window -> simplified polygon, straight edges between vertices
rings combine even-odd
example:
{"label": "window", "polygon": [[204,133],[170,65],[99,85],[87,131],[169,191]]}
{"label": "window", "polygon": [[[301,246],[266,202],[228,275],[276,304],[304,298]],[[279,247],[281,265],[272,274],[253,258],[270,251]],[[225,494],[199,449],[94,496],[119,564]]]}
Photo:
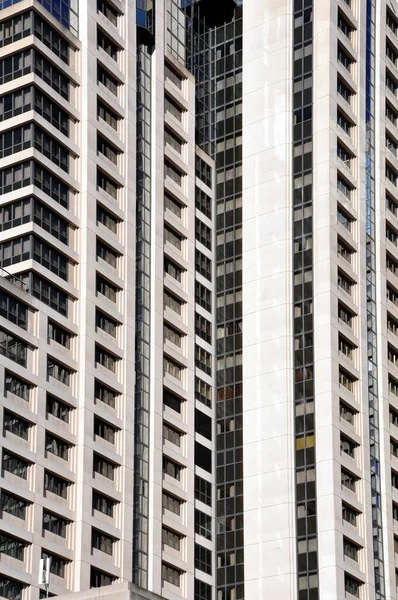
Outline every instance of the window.
{"label": "window", "polygon": [[343,469],[341,471],[341,483],[343,487],[345,487],[351,491],[354,492],[356,491],[356,484],[359,480],[359,478],[353,474]]}
{"label": "window", "polygon": [[42,550],[42,559],[51,558],[50,567],[50,572],[60,578],[65,578],[65,568],[69,562],[67,559],[51,553],[51,554],[46,551]]}
{"label": "window", "polygon": [[21,418],[14,414],[4,410],[4,419],[3,417],[4,430],[9,432],[25,440],[28,440],[30,427],[32,426],[32,423]]}
{"label": "window", "polygon": [[212,587],[208,584],[202,581],[195,578],[195,596],[194,600],[212,600]]}
{"label": "window", "polygon": [[94,452],[93,459],[93,467],[94,473],[97,473],[113,481],[114,481],[117,465],[114,463],[95,453]]}
{"label": "window", "polygon": [[0,231],[5,231],[9,229],[31,221],[32,219],[31,212],[31,198],[27,198],[6,204],[0,207]]}
{"label": "window", "polygon": [[212,419],[201,411],[195,408],[195,432],[210,440],[212,439]]}
{"label": "window", "polygon": [[347,293],[347,294],[352,295],[352,289],[355,284],[347,275],[340,270],[338,270],[338,274],[337,279],[338,287]]}
{"label": "window", "polygon": [[165,66],[165,79],[169,79],[177,88],[181,90],[182,88],[182,83],[184,79],[172,66],[166,63]]}
{"label": "window", "polygon": [[103,14],[116,28],[118,24],[118,18],[119,12],[106,0],[97,0],[97,10]]}
{"label": "window", "polygon": [[109,335],[116,338],[117,329],[118,323],[110,317],[98,309],[96,311],[96,325],[97,329],[101,329]]}
{"label": "window", "polygon": [[97,239],[97,259],[100,258],[106,262],[114,268],[117,268],[117,261],[120,256],[120,254],[116,252],[98,238]]}
{"label": "window", "polygon": [[179,552],[181,549],[181,541],[184,536],[165,527],[162,527],[162,543],[170,547]]}
{"label": "window", "polygon": [[338,175],[337,180],[337,187],[338,189],[346,198],[351,199],[351,194],[354,188],[349,184],[347,180],[345,180],[342,176]]}
{"label": "window", "polygon": [[196,281],[195,284],[195,300],[197,304],[206,310],[211,313],[212,311],[212,292],[202,284]]}
{"label": "window", "polygon": [[395,17],[389,8],[387,8],[386,22],[387,26],[392,32],[395,35],[397,35],[398,29],[398,23]]}
{"label": "window", "polygon": [[386,164],[386,168],[385,170],[386,174],[386,178],[395,186],[397,186],[398,174],[389,164]]}
{"label": "window", "polygon": [[337,155],[340,160],[348,167],[350,168],[351,164],[351,160],[353,156],[341,143],[337,143]]}
{"label": "window", "polygon": [[343,502],[342,505],[342,516],[343,520],[347,522],[356,527],[357,527],[357,520],[360,513],[358,511],[347,504]]}
{"label": "window", "polygon": [[392,438],[390,438],[390,454],[396,458],[398,458],[398,442]]}
{"label": "window", "polygon": [[103,384],[97,380],[95,382],[95,398],[115,409],[116,404],[116,400],[118,393]]}
{"label": "window", "polygon": [[169,292],[165,290],[164,293],[164,305],[172,310],[179,315],[183,314],[182,313],[182,307],[186,303]]}
{"label": "window", "polygon": [[118,158],[120,151],[112,144],[101,135],[97,132],[97,153],[103,155],[110,161],[117,166],[118,164]]}
{"label": "window", "polygon": [[31,134],[33,138],[33,143],[34,147],[50,160],[64,171],[69,173],[69,153],[67,149],[37,125],[32,125],[31,130]]}
{"label": "window", "polygon": [[389,60],[396,66],[397,66],[398,59],[398,55],[395,50],[393,46],[389,43],[387,38],[386,45],[386,55]]}
{"label": "window", "polygon": [[201,370],[207,374],[211,376],[212,370],[212,355],[199,345],[195,345],[195,364],[197,368]]}
{"label": "window", "polygon": [[344,14],[341,10],[338,10],[338,27],[343,34],[349,39],[351,38],[351,35],[354,30],[354,29],[347,20]]}
{"label": "window", "polygon": [[58,286],[54,285],[35,273],[31,272],[32,273],[27,272],[26,277],[21,277],[26,284],[31,294],[53,309],[60,314],[64,316],[68,316],[68,295],[61,290]]}
{"label": "window", "polygon": [[212,471],[212,455],[210,449],[195,441],[195,465],[206,471],[210,474]]}
{"label": "window", "polygon": [[183,372],[186,368],[177,363],[173,360],[167,357],[164,357],[163,361],[164,367],[164,371],[165,375],[166,373],[175,378],[181,381],[183,376]]}
{"label": "window", "polygon": [[67,101],[69,101],[69,79],[57,68],[49,61],[38,52],[35,50],[31,51],[34,58],[34,71],[40,77]]}
{"label": "window", "polygon": [[165,146],[168,146],[175,150],[177,153],[181,155],[183,151],[183,146],[185,145],[185,141],[180,138],[167,128],[165,128],[164,135],[164,140]]}
{"label": "window", "polygon": [[210,166],[202,159],[198,156],[196,156],[195,167],[196,165],[196,177],[197,177],[210,188],[212,187],[212,170]]}
{"label": "window", "polygon": [[355,451],[358,446],[358,444],[344,435],[340,435],[340,447],[341,453],[345,453],[346,454],[352,458],[355,458]]}
{"label": "window", "polygon": [[398,396],[398,381],[395,379],[390,375],[389,374],[388,384],[389,388],[389,392],[397,396]]}
{"label": "window", "polygon": [[52,473],[45,471],[44,476],[44,489],[46,492],[50,492],[63,498],[67,500],[68,494],[68,489],[71,484],[72,483]]}
{"label": "window", "polygon": [[196,240],[203,244],[207,249],[211,250],[212,244],[212,232],[210,228],[204,223],[200,219],[196,218],[195,222],[196,226]]}
{"label": "window", "polygon": [[340,399],[340,417],[352,425],[354,425],[355,420],[355,416],[358,412]]}
{"label": "window", "polygon": [[350,342],[345,338],[343,336],[339,335],[339,352],[344,355],[351,360],[353,360],[356,347]]}
{"label": "window", "polygon": [[3,489],[1,493],[1,511],[7,512],[7,513],[24,520],[26,519],[26,510],[29,505],[29,502],[12,494],[7,492]]}
{"label": "window", "polygon": [[391,485],[396,489],[398,489],[398,472],[394,471],[396,470],[391,469]]}
{"label": "window", "polygon": [[34,89],[31,85],[24,88],[4,94],[0,99],[0,121],[3,121],[31,110],[33,106],[33,97]]}
{"label": "window", "polygon": [[116,428],[105,421],[97,417],[94,417],[94,433],[96,437],[97,435],[113,445],[115,442],[115,434],[117,430]]}
{"label": "window", "polygon": [[48,325],[48,338],[54,341],[68,349],[70,349],[70,342],[72,337],[71,333],[58,324],[49,320]]}
{"label": "window", "polygon": [[16,559],[22,561],[24,560],[24,550],[26,543],[19,539],[11,535],[0,532],[0,557],[2,553]]}
{"label": "window", "polygon": [[211,551],[198,544],[195,544],[195,568],[204,572],[211,575],[212,571],[212,556]]}
{"label": "window", "polygon": [[212,483],[196,475],[195,478],[195,499],[196,499],[209,506],[212,506]]}
{"label": "window", "polygon": [[181,473],[183,469],[183,467],[170,459],[164,456],[163,457],[163,474],[166,474],[171,477],[179,481],[181,480]]}
{"label": "window", "polygon": [[59,216],[36,199],[34,199],[33,217],[33,221],[39,225],[43,229],[62,242],[67,245],[69,236],[69,226],[67,221]]}
{"label": "window", "polygon": [[26,12],[25,13],[18,15],[4,21],[0,24],[0,47],[2,47],[22,39],[33,34],[32,18],[33,12]]}
{"label": "window", "polygon": [[14,394],[26,401],[29,401],[29,396],[32,385],[20,378],[6,370],[5,375],[5,393],[9,392]]}
{"label": "window", "polygon": [[210,515],[208,515],[197,509],[195,509],[195,533],[199,534],[209,540],[213,539],[212,538],[212,519]]}
{"label": "window", "polygon": [[102,571],[91,566],[90,577],[90,588],[96,588],[111,585],[117,580],[117,577],[113,576],[108,573]]}
{"label": "window", "polygon": [[211,259],[206,256],[200,251],[197,248],[195,251],[195,270],[209,281],[212,282],[212,264]]}
{"label": "window", "polygon": [[165,161],[164,169],[165,177],[168,177],[175,182],[178,186],[182,186],[184,176],[185,176],[184,172],[183,172],[168,161]]}
{"label": "window", "polygon": [[169,583],[177,587],[181,587],[181,577],[183,572],[176,568],[169,565],[165,563],[162,563],[162,581]]}
{"label": "window", "polygon": [[168,340],[175,345],[181,348],[182,346],[182,341],[185,336],[184,334],[183,334],[175,328],[166,323],[164,323],[164,336],[165,340]]}
{"label": "window", "polygon": [[119,220],[112,214],[101,205],[97,203],[97,223],[100,223],[114,233],[117,234]]}
{"label": "window", "polygon": [[164,389],[163,394],[163,405],[168,407],[180,414],[181,414],[181,412],[183,400],[170,391],[166,389]]}
{"label": "window", "polygon": [[60,516],[45,510],[43,512],[43,530],[48,531],[63,538],[66,538],[67,527],[70,521]]}
{"label": "window", "polygon": [[393,515],[393,519],[397,521],[398,519],[398,503],[397,505],[394,501],[392,504]]}
{"label": "window", "polygon": [[73,371],[67,367],[56,361],[52,358],[48,357],[47,362],[47,371],[48,377],[52,377],[52,378],[56,379],[65,385],[70,387],[70,382]]}
{"label": "window", "polygon": [[339,76],[337,79],[337,89],[338,93],[347,103],[351,103],[351,98],[354,94],[354,93],[343,81]]}
{"label": "window", "polygon": [[181,446],[181,439],[183,435],[183,433],[177,429],[166,423],[163,423],[163,439],[169,441],[175,445],[179,447]]}
{"label": "window", "polygon": [[389,70],[386,70],[386,86],[391,93],[396,96],[397,95],[398,85],[397,81],[395,79]]}
{"label": "window", "polygon": [[98,63],[97,70],[97,82],[101,84],[109,90],[113,94],[116,96],[118,95],[118,87],[120,86],[120,82],[107,71]]}
{"label": "window", "polygon": [[397,124],[398,114],[392,105],[390,105],[387,101],[386,104],[386,116],[392,123],[395,127]]}
{"label": "window", "polygon": [[389,344],[388,345],[388,360],[394,364],[397,365],[398,363],[398,352],[394,347]]}
{"label": "window", "polygon": [[343,66],[343,67],[349,71],[351,71],[351,67],[354,62],[355,62],[348,54],[344,49],[342,45],[338,44],[338,48],[337,55],[338,60]]}
{"label": "window", "polygon": [[0,574],[0,596],[9,600],[22,600],[23,591],[26,586],[21,582],[6,576]]}
{"label": "window", "polygon": [[21,339],[14,336],[10,334],[6,331],[0,328],[0,355],[2,355],[22,366],[27,368],[27,353],[28,347],[26,343]]}
{"label": "window", "polygon": [[205,341],[211,345],[212,333],[212,326],[211,322],[201,315],[195,312],[195,333]]}
{"label": "window", "polygon": [[356,379],[353,375],[346,371],[341,368],[340,367],[339,374],[339,383],[340,387],[342,387],[346,388],[349,392],[354,392],[354,388],[356,380]]}
{"label": "window", "polygon": [[96,344],[95,351],[95,359],[96,363],[101,365],[105,368],[109,370],[114,373],[116,373],[117,365],[120,359],[103,348],[97,345]]}
{"label": "window", "polygon": [[343,538],[343,551],[344,555],[354,561],[358,562],[358,553],[360,549],[360,547],[347,538]]}
{"label": "window", "polygon": [[47,393],[47,414],[50,414],[59,419],[69,424],[69,416],[71,411],[71,407],[62,401],[55,397]]}
{"label": "window", "polygon": [[353,322],[356,315],[351,311],[339,302],[338,307],[338,314],[339,320],[346,324],[347,325],[352,328],[353,326]]}
{"label": "window", "polygon": [[212,215],[212,198],[203,191],[198,187],[196,185],[195,190],[195,206],[197,210],[198,210],[208,218],[211,219]]}
{"label": "window", "polygon": [[97,102],[97,117],[105,122],[116,131],[118,130],[118,124],[120,117],[103,102],[98,99]]}
{"label": "window", "polygon": [[97,29],[97,47],[105,51],[113,60],[117,61],[118,57],[118,53],[121,48],[111,40],[101,29]]}
{"label": "window", "polygon": [[387,299],[391,301],[394,305],[398,306],[398,292],[388,284],[387,285]]}
{"label": "window", "polygon": [[345,227],[348,231],[351,231],[352,227],[352,223],[354,222],[354,219],[340,207],[338,207],[337,215],[337,219],[339,223]]}
{"label": "window", "polygon": [[168,510],[179,516],[181,515],[181,507],[184,502],[180,499],[168,493],[163,491],[162,496],[162,505],[163,509]]}
{"label": "window", "polygon": [[118,288],[112,284],[98,273],[97,272],[96,283],[96,287],[97,295],[101,294],[116,304],[116,300]]}
{"label": "window", "polygon": [[39,39],[58,57],[67,64],[69,64],[69,44],[64,38],[60,36],[58,32],[50,26],[48,22],[41,18],[37,13],[33,13],[34,17],[34,34]]}
{"label": "window", "polygon": [[164,108],[166,115],[169,114],[173,116],[174,118],[180,122],[182,122],[183,109],[172,99],[168,96],[166,94],[164,102]]}
{"label": "window", "polygon": [[195,399],[203,403],[207,407],[211,408],[212,402],[212,389],[210,385],[199,378],[195,376]]}
{"label": "window", "polygon": [[177,233],[169,227],[165,225],[164,232],[164,238],[165,242],[168,242],[176,248],[181,251],[182,247],[182,244],[185,238],[181,235]]}
{"label": "window", "polygon": [[[60,106],[40,90],[35,87],[25,88],[26,92],[29,88],[34,96],[34,107],[35,111],[67,137],[69,137],[70,118],[67,112],[63,110]],[[27,97],[20,98],[16,99],[16,105],[17,105],[27,101]],[[15,113],[15,115],[30,109],[24,105],[23,110]]]}
{"label": "window", "polygon": [[390,424],[391,424],[398,427],[398,411],[396,411],[390,404],[389,410]]}
{"label": "window", "polygon": [[100,551],[112,556],[113,554],[113,546],[116,541],[116,538],[107,535],[100,531],[96,529],[92,528],[92,548]]}
{"label": "window", "polygon": [[64,440],[46,431],[45,446],[46,452],[53,454],[66,461],[68,461],[69,457],[69,449],[73,446]]}
{"label": "window", "polygon": [[397,156],[398,146],[397,142],[389,135],[386,132],[386,148],[395,156]]}
{"label": "window", "polygon": [[337,112],[337,123],[340,128],[349,136],[351,135],[351,130],[354,125],[339,109]]}
{"label": "window", "polygon": [[109,517],[113,518],[114,514],[114,508],[116,504],[115,500],[109,497],[104,495],[97,491],[93,490],[92,503],[93,510],[97,510],[97,511],[102,513]]}
{"label": "window", "polygon": [[182,218],[182,212],[185,207],[178,201],[173,198],[169,195],[165,193],[164,202],[165,212],[169,211],[174,214],[174,215],[180,219]]}
{"label": "window", "polygon": [[3,449],[3,455],[2,466],[3,470],[11,473],[14,475],[26,480],[28,475],[28,470],[30,463],[18,456],[10,452]]}
{"label": "window", "polygon": [[111,196],[113,199],[118,200],[118,191],[121,186],[107,175],[98,169],[97,170],[97,189],[101,189]]}

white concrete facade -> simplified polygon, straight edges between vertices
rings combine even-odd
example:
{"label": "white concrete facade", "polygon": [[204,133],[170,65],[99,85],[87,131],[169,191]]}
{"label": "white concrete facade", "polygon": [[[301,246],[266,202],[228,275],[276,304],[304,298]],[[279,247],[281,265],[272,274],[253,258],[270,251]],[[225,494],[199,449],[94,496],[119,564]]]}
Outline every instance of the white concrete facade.
{"label": "white concrete facade", "polygon": [[[13,138],[11,152],[1,151],[0,170],[3,180],[0,202],[1,303],[0,406],[3,421],[1,491],[1,532],[6,550],[0,554],[0,594],[10,599],[37,600],[45,588],[38,585],[39,562],[43,552],[53,556],[50,593],[57,595],[84,591],[94,587],[133,581],[135,416],[136,258],[137,221],[136,208],[137,130],[143,124],[137,116],[137,42],[136,3],[132,0],[80,1],[79,6],[79,33],[77,38],[35,0],[24,0],[0,11],[0,25],[26,13],[35,14],[68,44],[69,66],[32,31],[20,39],[3,26],[0,60],[32,47],[50,61],[60,81],[69,78],[69,99],[33,69],[0,82],[0,100],[14,90],[33,85],[64,111],[69,123],[68,132],[41,115],[31,99],[30,109],[16,110],[12,100],[12,118],[2,110],[0,135],[32,122],[51,137],[54,150],[42,150],[31,142],[21,150]],[[148,531],[143,545],[147,553],[148,593],[173,600],[193,598],[200,584],[215,598],[214,389],[214,222],[196,207],[196,188],[201,189],[213,204],[214,182],[208,187],[195,172],[197,154],[213,173],[214,162],[195,145],[195,78],[169,50],[166,17],[172,2],[156,1],[155,34],[150,54],[151,173],[150,262],[144,265],[150,275],[150,368],[149,413]],[[27,160],[35,161],[58,179],[47,185],[31,165],[23,185],[8,190],[6,168]],[[16,261],[20,247],[6,245],[24,235],[35,235],[26,245],[26,254]],[[210,565],[196,567],[195,545],[210,552]],[[204,469],[194,463],[199,448],[210,451],[211,461]],[[212,301],[204,308],[196,289],[196,281],[208,289]],[[32,197],[24,219],[19,221],[15,202]],[[68,152],[68,167],[56,163],[57,142]],[[50,217],[33,217],[37,201],[52,213]],[[198,235],[198,220],[210,232],[207,246]],[[198,251],[211,270],[208,278],[199,271]],[[36,237],[47,244],[41,258],[33,247]],[[15,318],[16,301],[29,320]]]}

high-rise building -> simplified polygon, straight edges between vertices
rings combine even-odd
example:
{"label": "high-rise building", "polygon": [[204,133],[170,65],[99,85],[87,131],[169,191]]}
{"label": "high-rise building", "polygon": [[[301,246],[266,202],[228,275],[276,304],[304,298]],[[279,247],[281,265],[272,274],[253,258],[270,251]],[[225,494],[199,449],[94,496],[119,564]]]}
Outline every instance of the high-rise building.
{"label": "high-rise building", "polygon": [[0,596],[12,600],[37,600],[46,593],[38,581],[40,558],[51,558],[50,594],[82,593],[81,598],[96,596],[88,588],[120,583],[107,595],[161,597],[171,600],[392,600],[398,598],[398,149],[398,6],[395,0],[281,0],[79,0],[1,0],[0,5],[0,359],[1,450]]}
{"label": "high-rise building", "polygon": [[215,600],[216,594],[216,291],[215,180],[214,31],[233,21],[236,5],[232,0],[215,9],[208,3],[171,0],[3,0],[0,4],[0,392],[2,434],[1,457],[0,596],[12,600],[37,600],[47,594],[39,579],[40,559],[51,558],[50,596],[129,581],[152,594],[171,599]]}
{"label": "high-rise building", "polygon": [[395,1],[294,0],[290,2],[243,0],[243,431],[245,599],[271,598],[277,600],[393,599],[398,594],[398,251],[398,158],[398,7]]}

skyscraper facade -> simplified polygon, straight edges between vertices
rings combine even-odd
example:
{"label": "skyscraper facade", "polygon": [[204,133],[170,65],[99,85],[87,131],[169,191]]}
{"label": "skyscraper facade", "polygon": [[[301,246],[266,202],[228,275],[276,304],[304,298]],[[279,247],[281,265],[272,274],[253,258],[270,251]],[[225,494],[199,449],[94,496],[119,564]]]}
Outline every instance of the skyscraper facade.
{"label": "skyscraper facade", "polygon": [[396,3],[298,0],[287,3],[245,1],[243,7],[243,429],[245,598],[264,598],[271,589],[273,599],[397,598],[397,406],[397,213],[397,38],[398,27]]}
{"label": "skyscraper facade", "polygon": [[234,18],[234,1],[215,11],[205,2],[91,0],[78,3],[4,0],[0,7],[0,299],[1,481],[0,596],[13,600],[34,600],[47,594],[39,581],[40,559],[51,558],[50,596],[129,581],[158,597],[209,600],[216,597],[216,339],[215,134],[213,41],[215,28]]}

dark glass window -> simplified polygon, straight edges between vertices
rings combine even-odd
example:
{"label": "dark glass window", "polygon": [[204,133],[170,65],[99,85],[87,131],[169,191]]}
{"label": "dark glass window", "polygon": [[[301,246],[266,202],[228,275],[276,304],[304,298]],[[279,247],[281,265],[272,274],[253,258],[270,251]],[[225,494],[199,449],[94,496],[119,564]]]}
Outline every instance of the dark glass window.
{"label": "dark glass window", "polygon": [[196,218],[195,223],[196,240],[203,244],[207,249],[211,250],[212,244],[212,230],[204,223],[200,219]]}
{"label": "dark glass window", "polygon": [[202,581],[195,578],[195,595],[194,600],[212,600],[212,587],[208,584]]}
{"label": "dark glass window", "polygon": [[172,460],[164,456],[163,457],[163,473],[166,474],[171,477],[180,481],[181,477],[181,473],[183,469],[183,467]]}
{"label": "dark glass window", "polygon": [[33,272],[26,272],[26,278],[23,274],[21,277],[31,294],[64,316],[68,316],[68,295],[62,291],[59,287],[49,282],[45,279]]}
{"label": "dark glass window", "polygon": [[115,409],[116,401],[118,394],[117,392],[111,389],[97,380],[95,382],[95,398]]}
{"label": "dark glass window", "polygon": [[69,562],[68,560],[64,558],[46,551],[42,550],[42,558],[44,559],[51,558],[50,567],[50,573],[51,573],[61,578],[65,578],[65,568]]}
{"label": "dark glass window", "polygon": [[21,561],[25,560],[24,559],[24,549],[27,544],[23,541],[11,535],[0,532],[0,555],[4,554]]}
{"label": "dark glass window", "polygon": [[72,445],[60,438],[46,431],[45,444],[45,449],[47,453],[53,454],[66,461],[68,461],[69,455],[69,451]]}
{"label": "dark glass window", "polygon": [[166,95],[165,97],[164,104],[164,109],[166,114],[168,113],[170,114],[180,122],[182,122],[183,113],[184,111],[173,99]]}
{"label": "dark glass window", "polygon": [[0,207],[0,231],[5,231],[11,228],[30,222],[32,220],[31,199],[30,197],[10,203],[6,204]]}
{"label": "dark glass window", "polygon": [[4,471],[8,471],[14,475],[26,480],[27,480],[28,470],[30,463],[22,458],[10,452],[3,449],[2,467]]}
{"label": "dark glass window", "polygon": [[114,164],[117,165],[118,163],[118,158],[120,151],[112,144],[101,135],[97,132],[97,153],[101,154],[104,156]]}
{"label": "dark glass window", "polygon": [[118,57],[118,53],[120,49],[118,45],[113,42],[105,33],[105,32],[98,28],[97,31],[97,43],[98,47],[105,51],[113,60],[117,61]]}
{"label": "dark glass window", "polygon": [[70,332],[58,324],[49,320],[48,325],[48,338],[54,341],[68,349],[70,349],[70,343],[72,336]]}
{"label": "dark glass window", "polygon": [[69,64],[69,45],[65,38],[64,38],[46,21],[40,17],[37,13],[33,13],[34,17],[34,35],[41,41],[58,57],[67,64]]}
{"label": "dark glass window", "polygon": [[211,375],[212,371],[212,355],[207,351],[199,345],[195,345],[195,363],[196,367],[204,372],[208,375]]}
{"label": "dark glass window", "polygon": [[355,509],[347,504],[343,502],[342,505],[342,516],[343,520],[347,522],[356,527],[357,525],[357,520],[360,513]]}
{"label": "dark glass window", "polygon": [[163,509],[169,510],[171,512],[179,516],[181,513],[181,507],[183,503],[184,502],[180,499],[168,493],[164,492],[163,491],[162,498],[162,503]]}
{"label": "dark glass window", "polygon": [[95,350],[95,362],[101,365],[114,373],[116,372],[117,364],[120,358],[112,354],[100,346],[96,345]]}
{"label": "dark glass window", "polygon": [[107,422],[97,417],[94,417],[94,434],[102,438],[112,444],[116,443],[115,442],[115,434],[117,430],[116,428]]}
{"label": "dark glass window", "polygon": [[172,566],[162,562],[162,580],[171,584],[180,588],[182,571]]}
{"label": "dark glass window", "polygon": [[12,494],[7,492],[3,489],[1,493],[1,510],[21,519],[24,520],[26,519],[26,510],[29,505],[29,502]]}
{"label": "dark glass window", "polygon": [[163,439],[168,441],[174,444],[179,447],[181,446],[181,439],[184,434],[180,431],[167,423],[163,422]]}
{"label": "dark glass window", "polygon": [[67,527],[70,521],[60,516],[45,510],[43,512],[43,530],[48,531],[52,533],[61,537],[66,538]]}
{"label": "dark glass window", "polygon": [[195,533],[199,534],[209,540],[213,539],[212,538],[212,520],[211,516],[195,508]]}
{"label": "dark glass window", "polygon": [[96,286],[97,290],[97,294],[99,293],[103,295],[116,304],[116,297],[118,288],[113,285],[107,280],[99,274],[97,272]]}
{"label": "dark glass window", "polygon": [[97,491],[93,490],[93,498],[92,496],[93,509],[104,514],[109,517],[113,518],[114,514],[114,508],[116,504],[115,500]]}
{"label": "dark glass window", "polygon": [[106,0],[97,0],[97,10],[103,14],[113,25],[117,27],[118,21],[118,16],[119,14],[115,7],[109,2]]}
{"label": "dark glass window", "polygon": [[197,186],[195,189],[195,203],[196,209],[203,213],[207,218],[212,219],[212,198],[199,188]]}
{"label": "dark glass window", "polygon": [[207,383],[203,381],[199,378],[195,376],[195,398],[210,408],[212,404],[212,387]]}
{"label": "dark glass window", "polygon": [[97,237],[97,258],[100,258],[106,262],[114,268],[117,268],[117,260],[121,256],[101,240]]}
{"label": "dark glass window", "polygon": [[200,501],[209,506],[212,506],[212,483],[196,475],[195,478],[195,499]]}
{"label": "dark glass window", "polygon": [[175,279],[180,283],[181,283],[182,279],[182,274],[186,271],[176,263],[170,259],[165,257],[164,262],[164,271],[171,277]]}
{"label": "dark glass window", "polygon": [[0,315],[25,330],[27,329],[28,315],[28,306],[20,300],[13,296],[9,294],[3,289],[0,298]]}
{"label": "dark glass window", "polygon": [[68,222],[64,219],[60,217],[55,213],[37,200],[34,200],[34,210],[33,219],[38,225],[65,244],[68,245],[69,229]]}
{"label": "dark glass window", "polygon": [[212,170],[210,166],[202,159],[198,156],[196,156],[196,176],[204,183],[210,188],[212,187]]}
{"label": "dark glass window", "polygon": [[62,401],[55,397],[50,394],[47,394],[47,414],[50,414],[63,421],[69,423],[69,416],[71,411],[71,407]]}
{"label": "dark glass window", "polygon": [[195,281],[195,300],[197,304],[206,310],[211,313],[212,311],[212,292],[198,281]]}
{"label": "dark glass window", "polygon": [[96,327],[104,331],[113,337],[116,337],[118,323],[110,317],[98,309],[96,311]]}
{"label": "dark glass window", "polygon": [[70,386],[71,377],[74,372],[69,368],[56,361],[52,358],[48,357],[47,362],[47,371],[48,377],[52,377],[52,378],[56,379],[65,385]]}
{"label": "dark glass window", "polygon": [[204,572],[211,575],[212,571],[212,555],[211,551],[198,544],[195,544],[195,568]]}
{"label": "dark glass window", "polygon": [[92,528],[92,548],[99,550],[109,555],[113,556],[113,546],[116,540],[116,539],[103,533],[103,532],[96,529]]}
{"label": "dark glass window", "polygon": [[97,222],[100,223],[106,227],[111,231],[117,235],[117,228],[119,220],[112,214],[101,205],[99,203],[97,206]]}
{"label": "dark glass window", "polygon": [[172,548],[177,551],[180,551],[181,547],[181,541],[184,536],[165,527],[162,527],[162,543]]}
{"label": "dark glass window", "polygon": [[118,198],[118,191],[121,186],[107,175],[98,169],[97,172],[97,189],[102,189],[114,199],[117,200]]}
{"label": "dark glass window", "polygon": [[90,587],[95,588],[102,587],[110,585],[116,581],[118,578],[110,574],[102,571],[91,566],[90,577]]}
{"label": "dark glass window", "polygon": [[198,313],[195,313],[195,333],[205,341],[211,345],[212,333],[212,323],[204,317]]}
{"label": "dark glass window", "polygon": [[71,484],[72,483],[52,473],[45,471],[44,476],[44,491],[50,492],[63,498],[67,500],[68,494],[68,489]]}
{"label": "dark glass window", "polygon": [[118,130],[118,122],[120,118],[116,113],[100,100],[98,98],[97,103],[97,116],[104,121],[111,127],[116,131]]}
{"label": "dark glass window", "polygon": [[0,575],[0,596],[9,600],[22,600],[23,591],[26,586],[21,582],[11,578],[4,575]]}
{"label": "dark glass window", "polygon": [[5,375],[5,391],[12,393],[29,402],[29,396],[32,385],[20,378],[6,370]]}
{"label": "dark glass window", "polygon": [[29,436],[29,431],[32,425],[32,423],[18,416],[13,413],[4,410],[4,419],[3,417],[4,430],[9,432],[23,439],[28,440]]}
{"label": "dark glass window", "polygon": [[195,441],[195,465],[210,473],[212,472],[212,455],[211,450],[207,448],[201,444]]}
{"label": "dark glass window", "polygon": [[182,404],[184,401],[173,393],[165,388],[164,387],[163,396],[163,402],[164,406],[167,406],[178,413],[181,414]]}
{"label": "dark glass window", "polygon": [[27,353],[28,347],[26,343],[21,339],[15,336],[0,328],[0,355],[2,355],[22,366],[25,367],[27,366]]}
{"label": "dark glass window", "polygon": [[33,33],[33,13],[30,11],[15,16],[2,22],[0,25],[0,48],[25,38]]}
{"label": "dark glass window", "polygon": [[103,85],[112,93],[117,97],[118,92],[118,88],[120,84],[120,82],[107,71],[98,63],[97,72],[97,81]]}
{"label": "dark glass window", "polygon": [[113,481],[115,476],[117,465],[111,461],[104,458],[104,457],[94,453],[93,458],[93,468],[94,472],[99,474]]}

